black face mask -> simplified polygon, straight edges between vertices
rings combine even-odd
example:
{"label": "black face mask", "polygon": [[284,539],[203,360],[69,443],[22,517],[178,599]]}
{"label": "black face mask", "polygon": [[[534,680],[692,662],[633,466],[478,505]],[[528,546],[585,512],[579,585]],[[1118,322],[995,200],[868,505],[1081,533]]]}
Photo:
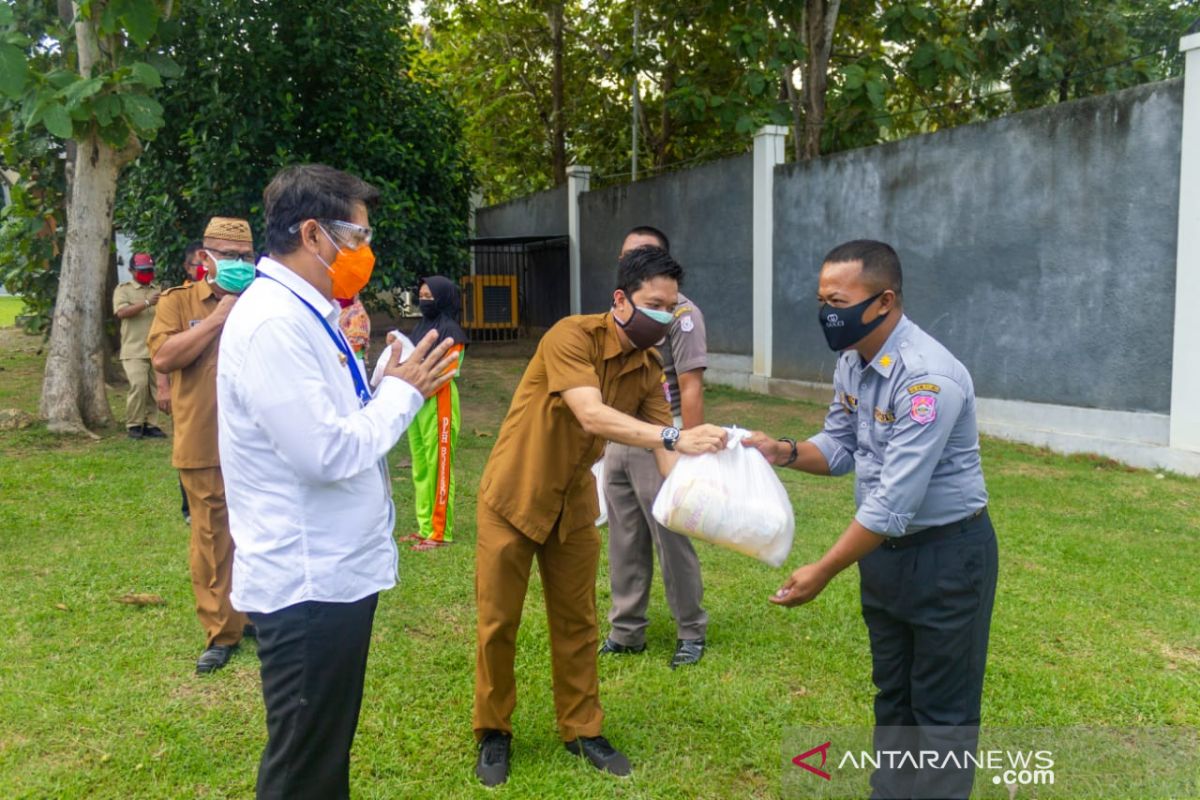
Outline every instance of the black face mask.
{"label": "black face mask", "polygon": [[835,351],[841,351],[851,347],[860,341],[886,320],[887,315],[881,314],[869,323],[863,323],[862,318],[867,308],[884,293],[882,291],[855,305],[843,308],[836,308],[828,304],[822,305],[819,311],[819,320],[829,347]]}
{"label": "black face mask", "polygon": [[664,323],[654,319],[645,309],[639,309],[630,299],[630,305],[634,310],[628,322],[623,322],[613,313],[613,320],[621,327],[635,348],[643,350],[653,347],[665,338],[670,328],[670,323]]}
{"label": "black face mask", "polygon": [[427,319],[434,320],[438,315],[438,309],[436,301],[432,299],[421,299],[419,302],[419,307],[423,316]]}

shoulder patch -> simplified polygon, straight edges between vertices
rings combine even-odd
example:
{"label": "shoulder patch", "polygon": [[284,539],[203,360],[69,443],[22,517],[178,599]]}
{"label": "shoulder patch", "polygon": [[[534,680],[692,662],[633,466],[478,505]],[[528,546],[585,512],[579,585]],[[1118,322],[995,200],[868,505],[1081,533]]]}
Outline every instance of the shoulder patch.
{"label": "shoulder patch", "polygon": [[912,420],[922,425],[928,425],[936,420],[936,411],[937,397],[926,395],[912,397],[912,403],[910,413]]}
{"label": "shoulder patch", "polygon": [[689,315],[680,318],[680,330],[686,333],[692,332],[695,326],[692,317]]}
{"label": "shoulder patch", "polygon": [[166,288],[168,289],[162,290],[162,295],[164,296],[178,292],[185,289],[189,288],[190,284]]}
{"label": "shoulder patch", "polygon": [[674,312],[674,316],[677,318],[681,317],[683,314],[688,313],[692,310],[690,306],[678,306]]}
{"label": "shoulder patch", "polygon": [[908,394],[913,395],[921,392],[940,393],[940,386],[932,383],[921,383],[919,384],[915,384],[907,388]]}

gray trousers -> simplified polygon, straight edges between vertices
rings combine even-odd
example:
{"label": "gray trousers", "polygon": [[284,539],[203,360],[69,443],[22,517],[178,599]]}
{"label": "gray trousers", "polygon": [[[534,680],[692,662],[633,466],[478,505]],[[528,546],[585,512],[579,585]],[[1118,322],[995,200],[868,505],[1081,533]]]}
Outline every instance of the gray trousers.
{"label": "gray trousers", "polygon": [[668,605],[676,622],[678,639],[699,639],[705,637],[708,617],[702,606],[703,588],[698,557],[690,540],[658,524],[652,516],[651,508],[663,481],[653,453],[611,442],[607,445],[603,491],[606,499],[609,529],[609,566],[612,606],[609,616],[612,640],[627,647],[644,644],[648,620],[646,615],[653,573],[653,551],[657,549]]}

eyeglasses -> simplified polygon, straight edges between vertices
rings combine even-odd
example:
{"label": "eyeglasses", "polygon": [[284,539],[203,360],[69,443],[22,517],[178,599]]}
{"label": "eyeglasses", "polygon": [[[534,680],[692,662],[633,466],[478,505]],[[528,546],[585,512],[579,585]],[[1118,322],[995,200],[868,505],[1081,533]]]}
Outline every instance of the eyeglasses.
{"label": "eyeglasses", "polygon": [[[331,229],[343,243],[351,249],[356,249],[361,246],[370,244],[373,237],[373,229],[342,220],[317,219],[318,223],[327,229]],[[288,228],[288,232],[292,234],[297,233],[303,223],[297,223]]]}
{"label": "eyeglasses", "polygon": [[[205,248],[206,252],[210,253],[218,260],[237,260],[249,264],[253,264],[255,260],[255,255],[253,251],[248,252],[236,251],[224,251],[212,248]],[[192,265],[195,266],[203,266],[201,265]]]}

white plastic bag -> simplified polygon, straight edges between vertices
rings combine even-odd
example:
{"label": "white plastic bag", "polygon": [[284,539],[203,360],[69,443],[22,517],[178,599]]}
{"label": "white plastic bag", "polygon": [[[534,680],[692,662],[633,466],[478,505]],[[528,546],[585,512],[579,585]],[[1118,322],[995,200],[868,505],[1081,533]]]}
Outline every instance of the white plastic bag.
{"label": "white plastic bag", "polygon": [[595,527],[600,527],[607,524],[607,515],[606,500],[604,492],[604,460],[603,456],[592,466],[591,470],[595,478],[599,505],[599,515],[595,523]]}
{"label": "white plastic bag", "polygon": [[407,360],[416,347],[408,337],[396,330],[389,333],[389,338],[394,337],[393,342],[389,343],[380,355],[375,365],[371,379],[371,387],[375,388],[381,383],[385,370],[393,355],[396,341],[401,345],[401,356],[400,360],[402,363]]}
{"label": "white plastic bag", "polygon": [[652,514],[659,523],[676,532],[754,557],[774,567],[782,565],[790,552],[794,535],[794,516],[790,499],[771,466],[758,450],[742,446],[741,442],[750,432],[737,428],[728,428],[727,448],[716,453],[681,457],[661,488],[652,507]]}

